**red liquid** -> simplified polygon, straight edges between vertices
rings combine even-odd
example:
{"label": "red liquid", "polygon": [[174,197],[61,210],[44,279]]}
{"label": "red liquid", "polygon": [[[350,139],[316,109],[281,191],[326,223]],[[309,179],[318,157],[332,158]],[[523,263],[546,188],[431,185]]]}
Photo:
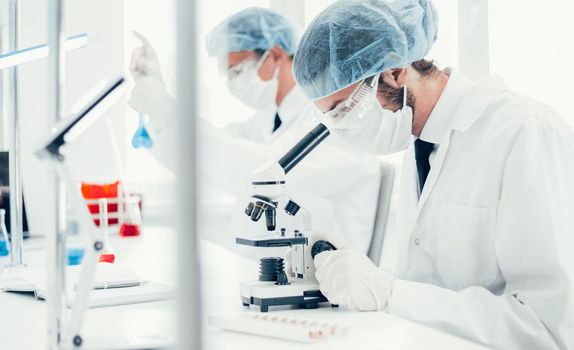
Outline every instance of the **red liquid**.
{"label": "red liquid", "polygon": [[120,228],[119,235],[123,237],[127,237],[138,236],[140,235],[140,229],[138,225],[134,224],[123,223]]}
{"label": "red liquid", "polygon": [[[118,199],[119,195],[119,191],[120,181],[115,182],[110,184],[94,184],[86,183],[82,182],[81,189],[82,194],[85,199],[91,199],[91,200],[104,198],[111,199]],[[114,213],[118,212],[118,203],[108,203],[107,206],[108,213]],[[89,204],[88,208],[91,214],[99,214],[99,204]],[[109,218],[108,221],[108,225],[114,225],[118,223],[118,219],[113,219]],[[100,225],[99,218],[98,220],[97,215],[94,219],[94,223],[99,227]]]}
{"label": "red liquid", "polygon": [[115,255],[113,254],[107,253],[103,253],[105,254],[101,254],[100,257],[99,262],[114,263],[115,259]]}

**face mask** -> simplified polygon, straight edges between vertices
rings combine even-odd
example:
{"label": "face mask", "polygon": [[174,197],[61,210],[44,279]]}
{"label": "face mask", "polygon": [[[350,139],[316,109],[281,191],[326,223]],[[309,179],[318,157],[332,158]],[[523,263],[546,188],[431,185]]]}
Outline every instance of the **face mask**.
{"label": "face mask", "polygon": [[[358,87],[344,104],[348,106],[337,107],[336,110],[340,108],[349,110],[341,118],[341,111],[327,113],[327,125],[333,134],[338,136],[358,150],[379,154],[387,154],[401,151],[407,148],[411,138],[413,115],[412,108],[407,105],[407,90],[405,85],[404,93],[403,108],[395,112],[383,109],[376,97],[378,79],[377,75],[376,81],[371,87],[367,94],[360,96],[360,101],[349,102],[357,95],[362,95],[359,91],[365,88],[365,81]],[[339,121],[332,117],[339,113]],[[352,109],[348,109],[352,104]]]}
{"label": "face mask", "polygon": [[230,92],[243,103],[252,108],[260,110],[272,107],[276,107],[275,101],[278,87],[278,81],[277,79],[278,69],[274,72],[274,77],[268,81],[264,81],[258,76],[257,72],[260,67],[268,56],[269,52],[268,50],[257,63],[251,60],[241,63],[239,67],[232,67],[228,73],[229,79],[227,85]]}

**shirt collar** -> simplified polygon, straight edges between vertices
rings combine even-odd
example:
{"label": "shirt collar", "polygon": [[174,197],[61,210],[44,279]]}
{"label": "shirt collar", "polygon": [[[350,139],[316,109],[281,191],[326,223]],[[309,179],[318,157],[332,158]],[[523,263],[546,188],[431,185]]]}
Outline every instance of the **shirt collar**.
{"label": "shirt collar", "polygon": [[472,82],[462,74],[454,70],[446,70],[450,77],[443,91],[431,113],[424,126],[420,136],[422,140],[436,144],[440,144],[450,127],[454,118],[455,111],[465,95],[472,86]]}
{"label": "shirt collar", "polygon": [[282,125],[287,125],[296,119],[300,112],[305,106],[309,101],[302,91],[299,87],[295,85],[288,93],[284,98],[282,102],[278,107],[277,112],[282,121]]}

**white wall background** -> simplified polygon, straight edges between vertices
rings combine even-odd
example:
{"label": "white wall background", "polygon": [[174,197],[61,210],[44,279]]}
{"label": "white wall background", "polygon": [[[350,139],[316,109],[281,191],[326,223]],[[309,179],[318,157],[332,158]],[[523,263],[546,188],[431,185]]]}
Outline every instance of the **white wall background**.
{"label": "white wall background", "polygon": [[489,1],[490,39],[490,56],[492,72],[500,74],[514,90],[546,102],[553,106],[570,125],[574,128],[574,115],[572,104],[574,97],[574,66],[572,62],[574,55],[574,23],[573,19],[574,9],[574,2],[570,0],[547,0],[543,2],[513,0]]}

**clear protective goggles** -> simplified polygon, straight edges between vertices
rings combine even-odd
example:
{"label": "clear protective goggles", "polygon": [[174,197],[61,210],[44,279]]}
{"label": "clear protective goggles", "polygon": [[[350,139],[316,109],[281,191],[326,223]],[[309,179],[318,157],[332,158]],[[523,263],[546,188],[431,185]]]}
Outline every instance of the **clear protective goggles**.
{"label": "clear protective goggles", "polygon": [[250,57],[234,65],[229,67],[227,64],[227,55],[223,56],[218,59],[218,67],[219,71],[227,77],[228,81],[231,81],[250,69],[254,69],[258,70],[264,62],[268,56],[270,51],[268,49],[262,56],[259,60],[255,60],[254,58]]}
{"label": "clear protective goggles", "polygon": [[319,112],[321,121],[325,123],[328,128],[335,127],[346,117],[352,114],[353,119],[362,119],[367,111],[369,111],[376,100],[368,97],[376,94],[379,78],[379,73],[363,80],[344,101],[338,104],[333,110],[323,113]]}

